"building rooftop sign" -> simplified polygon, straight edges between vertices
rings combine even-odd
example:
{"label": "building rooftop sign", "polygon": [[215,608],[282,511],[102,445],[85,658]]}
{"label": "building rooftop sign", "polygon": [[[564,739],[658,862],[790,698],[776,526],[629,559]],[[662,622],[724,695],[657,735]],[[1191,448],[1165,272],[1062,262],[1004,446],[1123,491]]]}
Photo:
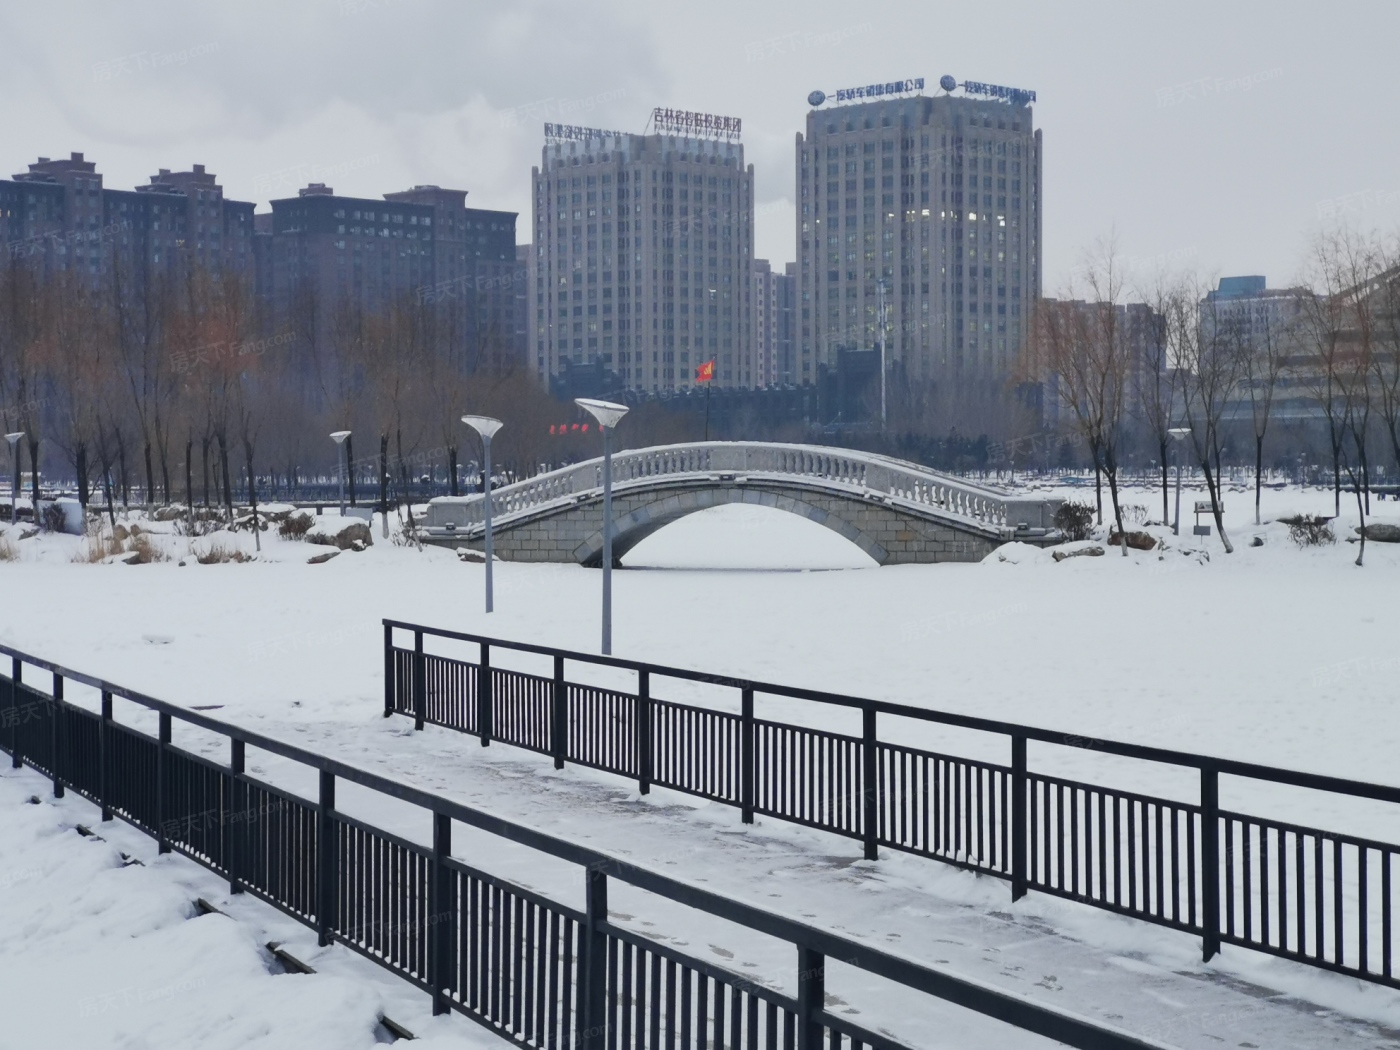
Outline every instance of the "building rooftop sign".
{"label": "building rooftop sign", "polygon": [[[897,81],[872,84],[837,90],[835,98],[835,102],[852,102],[924,90],[925,79],[921,77]],[[820,94],[822,99],[812,104],[819,105],[826,100],[826,96],[819,92],[813,92],[809,99],[809,103]]]}
{"label": "building rooftop sign", "polygon": [[1014,88],[972,81],[965,81],[961,85],[965,93],[982,95],[994,98],[1004,99],[1014,105],[1023,105],[1036,102],[1036,91]]}
{"label": "building rooftop sign", "polygon": [[668,132],[688,136],[702,136],[718,138],[737,139],[741,132],[741,118],[716,115],[705,113],[656,107],[652,115],[652,122],[658,132]]}
{"label": "building rooftop sign", "polygon": [[544,123],[545,137],[548,142],[577,141],[614,136],[618,137],[622,136],[623,132],[555,123]]}

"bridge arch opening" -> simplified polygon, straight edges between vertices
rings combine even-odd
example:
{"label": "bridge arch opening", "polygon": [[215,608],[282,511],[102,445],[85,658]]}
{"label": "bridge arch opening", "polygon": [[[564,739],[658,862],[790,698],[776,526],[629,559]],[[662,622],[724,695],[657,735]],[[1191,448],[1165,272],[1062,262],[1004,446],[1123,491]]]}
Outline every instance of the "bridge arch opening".
{"label": "bridge arch opening", "polygon": [[626,536],[630,544],[619,560],[624,567],[651,569],[777,571],[875,568],[879,563],[854,540],[838,531],[842,523],[833,520],[823,523],[794,511],[747,503],[731,503],[693,510],[668,519],[642,536]]}

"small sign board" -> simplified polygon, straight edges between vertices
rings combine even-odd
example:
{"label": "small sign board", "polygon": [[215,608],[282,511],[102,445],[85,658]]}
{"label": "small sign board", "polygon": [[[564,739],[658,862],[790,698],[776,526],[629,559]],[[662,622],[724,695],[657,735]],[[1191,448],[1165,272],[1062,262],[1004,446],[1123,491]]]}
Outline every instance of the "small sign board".
{"label": "small sign board", "polygon": [[1193,527],[1193,534],[1199,536],[1210,536],[1212,530],[1210,525],[1197,525]]}
{"label": "small sign board", "polygon": [[[1197,501],[1195,504],[1195,514],[1213,514],[1215,508],[1211,501]],[[1224,508],[1222,503],[1220,509],[1223,513]]]}

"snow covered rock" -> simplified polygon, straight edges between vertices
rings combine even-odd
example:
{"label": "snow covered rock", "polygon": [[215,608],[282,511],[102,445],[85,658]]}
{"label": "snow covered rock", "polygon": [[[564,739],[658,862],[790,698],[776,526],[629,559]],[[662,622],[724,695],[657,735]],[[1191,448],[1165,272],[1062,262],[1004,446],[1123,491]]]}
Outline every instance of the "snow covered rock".
{"label": "snow covered rock", "polygon": [[314,556],[308,559],[308,564],[322,564],[338,556],[341,551],[337,549],[328,551]]}
{"label": "snow covered rock", "polygon": [[[1365,526],[1364,535],[1367,540],[1385,543],[1400,543],[1400,525],[1385,523],[1370,523]],[[1363,530],[1358,526],[1353,526],[1353,530],[1359,533]]]}
{"label": "snow covered rock", "polygon": [[1097,545],[1090,545],[1069,549],[1057,549],[1051,552],[1054,561],[1058,562],[1077,557],[1099,557],[1105,554],[1104,548]]}
{"label": "snow covered rock", "polygon": [[1018,541],[1004,544],[982,559],[982,564],[992,564],[1007,563],[1017,565],[1039,563],[1049,563],[1053,560],[1047,552],[1036,546]]}
{"label": "snow covered rock", "polygon": [[369,524],[357,518],[324,515],[307,531],[305,538],[307,542],[337,547],[342,550],[356,549],[354,544],[358,543],[362,545],[359,549],[372,544],[373,540]]}
{"label": "snow covered rock", "polygon": [[1133,549],[1148,551],[1153,549],[1157,546],[1158,540],[1147,532],[1139,531],[1130,531],[1123,535],[1111,530],[1108,542],[1109,546],[1121,546],[1126,539],[1127,546]]}

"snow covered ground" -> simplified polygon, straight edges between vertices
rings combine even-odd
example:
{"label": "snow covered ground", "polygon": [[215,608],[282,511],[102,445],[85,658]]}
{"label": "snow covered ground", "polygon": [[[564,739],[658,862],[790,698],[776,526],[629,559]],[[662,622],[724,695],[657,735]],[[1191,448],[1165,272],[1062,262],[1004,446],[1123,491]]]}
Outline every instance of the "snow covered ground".
{"label": "snow covered ground", "polygon": [[[852,843],[770,822],[743,828],[736,813],[658,790],[644,802],[626,783],[498,747],[382,717],[381,616],[596,652],[599,574],[573,566],[497,564],[495,614],[482,614],[482,567],[439,549],[417,550],[383,541],[374,522],[375,546],[311,566],[306,558],[330,549],[263,535],[263,552],[250,563],[199,564],[166,524],[150,543],[171,559],[142,565],[76,563],[77,537],[7,538],[18,560],[0,561],[0,641],[91,673],[313,747],[763,904],[1182,1046],[1400,1046],[1400,995],[1234,948],[1203,968],[1195,940],[1034,894],[1012,907],[1005,885],[901,855],[863,863]],[[696,514],[661,531],[630,552],[627,572],[615,573],[615,652],[624,656],[1020,721],[1083,736],[1123,739],[1394,784],[1400,659],[1395,644],[1400,545],[1368,543],[1363,569],[1351,544],[1299,550],[1280,523],[1254,527],[1252,493],[1226,494],[1235,555],[1224,555],[1217,538],[1169,540],[1169,550],[1055,561],[1037,550],[982,564],[878,568],[834,532],[781,512],[736,505]],[[106,847],[57,830],[80,800],[30,807],[14,800],[42,790],[42,780],[0,778],[0,877],[90,862],[92,879],[20,878],[0,899],[72,919],[67,926],[0,947],[0,989],[21,969],[53,974],[78,938],[111,926],[153,943],[184,937],[209,956],[212,934],[179,933],[224,919],[185,919],[192,884],[213,878],[175,857],[129,869],[85,860]],[[1223,805],[1400,842],[1400,821],[1392,809],[1224,780]],[[759,940],[619,891],[613,904],[648,931],[778,979],[792,967]],[[1032,745],[1032,767],[1194,801],[1195,779],[1181,770],[1115,762],[1091,751]],[[347,1046],[372,1037],[371,995],[340,1011],[335,987],[302,1005],[342,1020],[358,1034],[279,1043],[277,992],[249,994],[266,1013],[268,1045]],[[580,896],[573,873],[492,842],[488,866],[569,902]],[[244,946],[211,953],[229,964],[217,973],[188,966],[189,979],[282,986],[303,978],[267,977],[247,931],[219,934]],[[71,1045],[186,1046],[201,1038],[196,1009],[187,1023],[143,1029],[140,1044],[97,1024],[108,1039]],[[1003,740],[904,726],[917,743],[1004,761]],[[885,1017],[876,990],[847,975],[852,1007],[918,1046],[922,1024]],[[1264,517],[1331,510],[1330,492],[1265,491]],[[52,1016],[53,998],[38,981],[5,1012],[33,1030]],[[428,829],[368,798],[346,806],[420,841]],[[761,697],[758,711],[849,729],[841,715]],[[738,699],[713,687],[653,684],[657,695],[732,707]],[[406,987],[390,1015],[417,1031],[428,1004]],[[250,755],[250,770],[297,789],[311,789],[269,756]],[[159,874],[167,881],[131,903],[103,887]],[[943,1010],[939,1032],[979,1041],[982,1023]],[[394,996],[393,979],[367,966],[345,978]],[[253,552],[251,536],[207,536],[192,543]],[[273,911],[239,899],[249,925],[281,923]],[[101,832],[148,861],[133,831]],[[1373,520],[1400,523],[1400,504],[1375,503]],[[1139,490],[1125,498],[1160,513],[1160,496]],[[186,993],[229,1008],[229,995],[192,987]],[[0,930],[20,929],[23,912],[1,912]],[[1350,535],[1355,511],[1344,504],[1337,537]],[[117,717],[143,726],[142,717],[119,704]]]}

